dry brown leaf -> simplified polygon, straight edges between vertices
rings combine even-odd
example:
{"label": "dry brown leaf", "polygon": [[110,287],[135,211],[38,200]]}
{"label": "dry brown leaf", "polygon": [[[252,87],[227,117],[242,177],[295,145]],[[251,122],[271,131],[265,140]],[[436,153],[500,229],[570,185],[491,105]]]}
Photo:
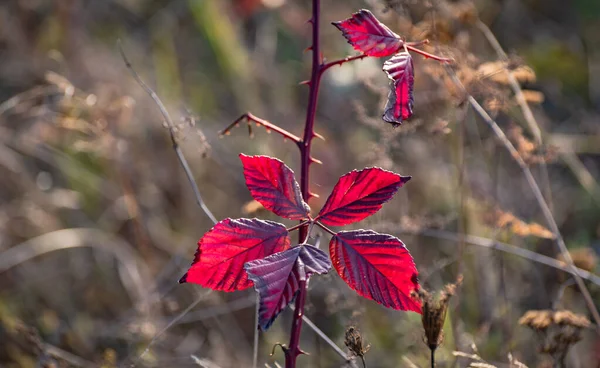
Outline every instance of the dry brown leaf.
{"label": "dry brown leaf", "polygon": [[540,104],[545,101],[545,97],[543,93],[538,91],[530,90],[523,90],[522,92],[525,99],[528,103],[533,104]]}
{"label": "dry brown leaf", "polygon": [[262,204],[255,200],[252,200],[248,202],[242,207],[242,212],[247,215],[254,214],[265,210],[265,209]]}

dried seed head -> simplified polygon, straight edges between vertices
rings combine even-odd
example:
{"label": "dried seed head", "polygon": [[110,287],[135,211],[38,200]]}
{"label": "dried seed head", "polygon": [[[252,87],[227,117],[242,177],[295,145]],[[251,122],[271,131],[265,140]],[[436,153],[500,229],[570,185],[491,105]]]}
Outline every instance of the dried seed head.
{"label": "dried seed head", "polygon": [[[587,247],[570,250],[569,252],[573,261],[574,265],[579,268],[590,272],[595,269],[598,262],[598,258],[595,253],[594,249]],[[560,261],[565,262],[564,258],[562,254],[557,257]]]}
{"label": "dried seed head", "polygon": [[563,310],[561,311],[556,311],[554,314],[554,322],[559,325],[576,327],[577,328],[586,328],[590,326],[590,322],[585,316],[579,315],[567,310]]}
{"label": "dried seed head", "polygon": [[368,352],[370,348],[370,344],[365,345],[365,344],[359,330],[355,326],[351,326],[346,329],[345,335],[345,344],[350,350],[353,355],[357,356],[362,358]]}
{"label": "dried seed head", "polygon": [[552,315],[553,312],[549,310],[530,310],[525,313],[519,320],[519,324],[529,327],[535,330],[544,330],[550,326],[553,322]]}
{"label": "dried seed head", "polygon": [[418,290],[418,295],[421,300],[423,306],[422,311],[422,323],[425,334],[425,342],[432,351],[436,349],[443,341],[443,327],[447,312],[448,304],[450,299],[456,292],[457,287],[462,283],[462,275],[459,275],[455,283],[446,285],[437,298],[430,293],[423,289]]}
{"label": "dried seed head", "polygon": [[519,324],[526,326],[534,330],[540,334],[542,339],[539,350],[552,356],[555,361],[563,361],[570,347],[581,339],[581,330],[590,326],[590,322],[585,316],[579,315],[567,310],[558,311],[546,310],[532,310],[525,313],[520,319]]}

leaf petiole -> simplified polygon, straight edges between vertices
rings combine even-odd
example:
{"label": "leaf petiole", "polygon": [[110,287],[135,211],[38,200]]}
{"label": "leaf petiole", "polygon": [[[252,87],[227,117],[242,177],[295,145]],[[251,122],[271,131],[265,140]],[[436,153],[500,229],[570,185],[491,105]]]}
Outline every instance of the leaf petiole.
{"label": "leaf petiole", "polygon": [[300,223],[292,227],[287,229],[288,232],[291,232],[297,230],[303,226],[308,224],[312,221],[310,220],[305,220]]}
{"label": "leaf petiole", "polygon": [[317,221],[316,220],[316,224],[324,230],[333,236],[337,235],[336,234],[336,232],[335,232],[324,225],[321,222]]}

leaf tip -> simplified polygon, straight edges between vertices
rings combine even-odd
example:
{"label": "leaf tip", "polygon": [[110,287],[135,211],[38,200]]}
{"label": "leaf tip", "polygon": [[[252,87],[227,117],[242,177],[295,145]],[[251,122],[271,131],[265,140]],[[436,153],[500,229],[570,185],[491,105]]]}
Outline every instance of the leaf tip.
{"label": "leaf tip", "polygon": [[179,284],[183,284],[188,282],[187,281],[188,273],[185,273],[178,281]]}

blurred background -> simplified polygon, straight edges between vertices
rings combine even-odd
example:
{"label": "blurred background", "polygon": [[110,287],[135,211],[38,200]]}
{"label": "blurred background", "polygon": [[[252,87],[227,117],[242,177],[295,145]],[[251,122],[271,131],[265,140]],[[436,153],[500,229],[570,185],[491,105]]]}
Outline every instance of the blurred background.
{"label": "blurred background", "polygon": [[[199,207],[175,154],[160,111],[130,75],[116,47],[119,38],[134,67],[163,100],[177,123],[177,136],[207,204],[217,218],[259,217],[277,219],[254,204],[245,186],[238,153],[278,156],[299,173],[299,154],[293,144],[256,126],[251,140],[244,125],[220,140],[218,132],[248,110],[298,135],[302,133],[308,89],[298,83],[310,77],[310,52],[302,53],[310,41],[310,0],[3,0],[0,7],[0,367],[132,366],[167,367],[251,367],[254,329],[254,292],[219,293],[177,282],[192,261],[197,241],[213,224]],[[475,355],[497,367],[509,366],[511,356],[530,367],[552,367],[553,357],[539,352],[540,343],[552,338],[518,323],[522,315],[531,310],[568,310],[591,319],[580,292],[564,267],[547,223],[520,168],[466,101],[467,97],[440,63],[415,55],[415,116],[396,129],[380,120],[389,87],[379,59],[370,58],[331,69],[322,81],[316,129],[327,141],[314,140],[313,153],[323,164],[312,167],[313,210],[320,208],[338,177],[353,169],[376,165],[414,178],[381,211],[356,226],[400,236],[414,256],[423,287],[434,292],[463,274],[463,282],[450,302],[443,341],[437,352],[438,367],[465,367],[477,360],[453,356],[453,350]],[[328,60],[356,54],[330,22],[347,18],[360,8],[368,8],[394,31],[412,41],[431,39],[425,50],[456,59],[450,69],[498,123],[530,167],[548,202],[577,266],[586,271],[586,284],[596,304],[600,305],[600,278],[595,276],[600,240],[600,1],[517,0],[435,1],[329,0],[322,3],[322,51]],[[389,310],[357,296],[334,272],[311,281],[306,314],[343,350],[346,328],[356,326],[371,347],[366,356],[369,367],[426,367],[430,361],[419,314]],[[300,367],[362,366],[347,362],[305,325],[300,346],[311,355],[298,357]],[[592,327],[581,330],[573,325],[582,340],[568,350],[567,367],[599,367],[600,342]],[[287,342],[291,318],[287,310],[259,340],[259,366],[283,364],[283,353],[268,356],[275,342]]]}

